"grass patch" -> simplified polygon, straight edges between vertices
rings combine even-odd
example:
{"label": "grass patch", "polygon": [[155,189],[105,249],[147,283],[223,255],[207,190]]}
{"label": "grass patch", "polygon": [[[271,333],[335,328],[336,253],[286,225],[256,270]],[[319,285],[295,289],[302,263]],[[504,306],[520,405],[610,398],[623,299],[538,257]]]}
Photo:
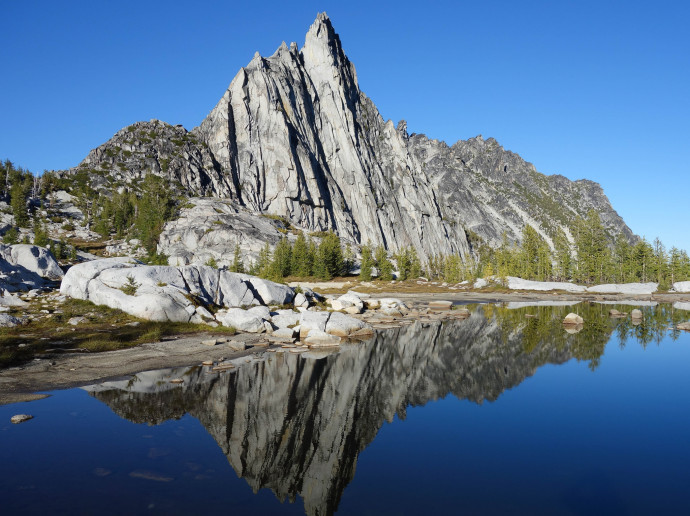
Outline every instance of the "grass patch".
{"label": "grass patch", "polygon": [[[23,364],[35,357],[44,358],[76,350],[83,350],[87,352],[97,352],[110,351],[134,347],[144,343],[157,342],[173,336],[207,333],[231,335],[235,333],[234,328],[222,327],[214,328],[205,324],[199,324],[160,322],[140,320],[124,312],[104,306],[95,305],[88,301],[69,299],[56,307],[63,313],[55,313],[49,318],[40,312],[44,307],[37,302],[28,307],[13,309],[10,313],[18,318],[24,315],[38,317],[25,325],[13,328],[0,328],[0,368]],[[68,324],[69,319],[74,317],[83,317],[87,320],[75,327]]]}

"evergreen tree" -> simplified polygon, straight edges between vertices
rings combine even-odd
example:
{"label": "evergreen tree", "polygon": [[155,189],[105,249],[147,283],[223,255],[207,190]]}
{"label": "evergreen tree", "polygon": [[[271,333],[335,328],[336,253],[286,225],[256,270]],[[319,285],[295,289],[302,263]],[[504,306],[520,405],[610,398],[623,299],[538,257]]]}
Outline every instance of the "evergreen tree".
{"label": "evergreen tree", "polygon": [[652,246],[643,238],[636,243],[632,250],[631,258],[632,264],[633,278],[635,281],[646,282],[650,281],[650,272],[653,268],[654,252]]}
{"label": "evergreen tree", "polygon": [[566,234],[560,227],[558,229],[554,238],[554,256],[556,264],[556,269],[554,272],[555,278],[560,281],[567,281],[571,277],[572,269],[572,260],[571,247]]}
{"label": "evergreen tree", "polygon": [[272,258],[270,246],[267,241],[264,246],[259,253],[258,260],[254,264],[251,270],[251,274],[266,278],[272,273],[271,268]]}
{"label": "evergreen tree", "polygon": [[16,227],[12,226],[5,233],[3,238],[3,242],[8,245],[12,245],[18,243],[19,239],[19,233]]}
{"label": "evergreen tree", "polygon": [[233,260],[230,269],[231,272],[244,273],[245,269],[241,254],[241,250],[238,242],[234,248]]}
{"label": "evergreen tree", "polygon": [[27,209],[27,205],[30,191],[30,182],[26,180],[21,174],[15,173],[10,176],[12,184],[10,190],[10,205],[15,225],[19,227],[28,227],[29,217]]}
{"label": "evergreen tree", "polygon": [[287,238],[283,236],[274,249],[272,265],[272,271],[271,275],[272,277],[281,279],[290,275],[291,269],[292,247]]}
{"label": "evergreen tree", "polygon": [[631,261],[632,252],[630,244],[628,240],[623,234],[619,234],[615,241],[612,256],[612,280],[618,283],[623,283],[632,281],[633,277],[633,269]]}
{"label": "evergreen tree", "polygon": [[461,256],[457,254],[451,254],[443,258],[443,265],[442,274],[443,280],[449,283],[456,283],[462,281],[463,277],[463,262]]}
{"label": "evergreen tree", "polygon": [[609,249],[607,245],[606,233],[598,213],[593,209],[588,212],[586,219],[579,218],[575,224],[575,245],[577,252],[577,280],[583,283],[590,284],[595,282],[602,283],[608,272],[608,268],[611,262]]}
{"label": "evergreen tree", "polygon": [[375,251],[375,256],[376,266],[378,270],[378,279],[385,281],[391,281],[393,278],[393,266],[391,262],[388,258],[387,252],[385,248],[380,244]]}
{"label": "evergreen tree", "polygon": [[348,243],[345,248],[343,255],[343,274],[349,275],[354,266],[355,258],[351,245]]}
{"label": "evergreen tree", "polygon": [[323,279],[330,279],[338,275],[342,274],[344,262],[339,238],[334,232],[328,232],[322,239],[317,251],[315,259],[314,271],[316,276]]}
{"label": "evergreen tree", "polygon": [[134,222],[137,235],[150,256],[155,254],[159,236],[162,231],[165,222],[170,219],[174,212],[173,198],[166,181],[152,174],[147,174],[142,184],[142,192],[140,197]]}
{"label": "evergreen tree", "polygon": [[655,282],[659,283],[659,288],[663,290],[668,290],[671,286],[668,282],[668,258],[665,247],[658,237],[654,241],[654,256],[652,269],[652,273]]}
{"label": "evergreen tree", "polygon": [[41,247],[48,247],[50,241],[47,230],[45,226],[38,216],[35,216],[33,222],[34,242],[33,240],[34,245]]}
{"label": "evergreen tree", "polygon": [[398,253],[394,255],[397,264],[398,274],[398,278],[401,282],[407,280],[410,275],[410,272],[412,264],[412,258],[408,247],[400,249]]}
{"label": "evergreen tree", "polygon": [[297,237],[292,249],[292,253],[291,274],[298,277],[307,277],[311,275],[312,269],[312,260],[309,251],[309,245],[303,233],[301,231]]}
{"label": "evergreen tree", "polygon": [[372,253],[371,245],[369,241],[367,244],[362,246],[361,251],[361,262],[359,279],[363,281],[371,281],[372,277],[372,270],[375,264]]}

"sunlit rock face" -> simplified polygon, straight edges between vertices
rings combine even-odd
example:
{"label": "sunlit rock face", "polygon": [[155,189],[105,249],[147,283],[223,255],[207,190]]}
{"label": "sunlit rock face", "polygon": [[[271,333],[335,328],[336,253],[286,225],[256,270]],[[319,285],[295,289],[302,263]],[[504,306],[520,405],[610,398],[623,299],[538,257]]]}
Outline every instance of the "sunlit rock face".
{"label": "sunlit rock face", "polygon": [[[385,421],[392,421],[396,415],[404,419],[407,406],[422,405],[450,394],[479,403],[496,400],[504,391],[517,385],[546,363],[562,363],[574,357],[594,359],[600,356],[612,330],[608,325],[593,325],[593,316],[584,314],[592,329],[588,334],[570,335],[564,332],[560,322],[567,307],[559,307],[550,312],[542,306],[539,319],[525,319],[524,310],[501,309],[501,315],[478,309],[465,321],[418,323],[381,333],[366,342],[342,345],[339,352],[331,354],[306,353],[302,355],[266,353],[252,356],[249,362],[238,362],[238,368],[221,374],[209,374],[206,366],[142,373],[134,380],[114,382],[86,388],[120,415],[136,422],[159,423],[188,413],[200,421],[217,442],[234,470],[256,490],[270,487],[280,500],[303,498],[307,514],[329,514],[335,511],[345,487],[352,480],[359,453],[372,441]],[[185,378],[182,386],[169,383],[172,378]]]}
{"label": "sunlit rock face", "polygon": [[[382,244],[392,252],[411,245],[422,256],[454,253],[467,254],[478,236],[494,246],[500,243],[504,231],[509,241],[520,241],[523,226],[532,225],[552,245],[553,236],[563,228],[568,236],[576,218],[596,209],[611,238],[621,233],[632,239],[633,234],[614,210],[598,184],[585,180],[571,181],[561,175],[545,176],[518,155],[502,148],[495,140],[479,136],[450,145],[419,134],[408,134],[406,122],[385,121],[372,101],[359,88],[357,75],[328,17],[322,12],[308,30],[303,47],[283,43],[270,58],[257,55],[236,75],[210,114],[191,132],[156,121],[137,123],[118,132],[112,140],[92,151],[81,165],[68,173],[87,170],[98,189],[114,189],[134,185],[146,173],[158,174],[189,196],[208,196],[228,201],[217,219],[207,209],[185,214],[167,226],[158,251],[190,264],[231,254],[237,243],[247,252],[256,252],[255,240],[275,242],[277,229],[260,220],[261,213],[277,216],[295,228],[310,232],[334,229],[342,239],[355,244]],[[232,237],[224,249],[221,233],[206,235],[197,228],[200,216]],[[237,224],[251,231],[247,241],[236,231]]]}

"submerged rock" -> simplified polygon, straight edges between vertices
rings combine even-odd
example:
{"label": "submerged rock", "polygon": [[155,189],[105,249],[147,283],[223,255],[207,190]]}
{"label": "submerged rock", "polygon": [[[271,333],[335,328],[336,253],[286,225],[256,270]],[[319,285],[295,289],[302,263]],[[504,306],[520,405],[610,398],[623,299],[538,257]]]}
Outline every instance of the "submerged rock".
{"label": "submerged rock", "polygon": [[19,414],[11,417],[10,421],[14,424],[19,424],[30,420],[34,418],[34,416],[26,414]]}

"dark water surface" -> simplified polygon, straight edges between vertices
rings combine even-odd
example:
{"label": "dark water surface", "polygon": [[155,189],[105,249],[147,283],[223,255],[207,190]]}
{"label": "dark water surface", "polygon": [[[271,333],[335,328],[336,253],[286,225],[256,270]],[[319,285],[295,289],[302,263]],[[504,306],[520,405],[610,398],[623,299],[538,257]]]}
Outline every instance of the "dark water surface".
{"label": "dark water surface", "polygon": [[[690,319],[690,313],[667,305],[644,308],[645,323],[634,327],[629,319],[609,319],[609,306],[581,304],[570,307],[475,306],[467,321],[421,323],[383,332],[368,342],[343,346],[338,354],[271,354],[240,361],[233,371],[211,375],[204,366],[147,372],[122,381],[57,392],[45,400],[0,407],[0,514],[371,514],[690,514],[690,335],[669,329],[674,322]],[[578,311],[587,321],[579,334],[566,333],[559,322],[568,311]],[[20,425],[9,424],[11,415],[29,412],[36,418]],[[169,378],[185,377],[184,385],[169,384]]]}

